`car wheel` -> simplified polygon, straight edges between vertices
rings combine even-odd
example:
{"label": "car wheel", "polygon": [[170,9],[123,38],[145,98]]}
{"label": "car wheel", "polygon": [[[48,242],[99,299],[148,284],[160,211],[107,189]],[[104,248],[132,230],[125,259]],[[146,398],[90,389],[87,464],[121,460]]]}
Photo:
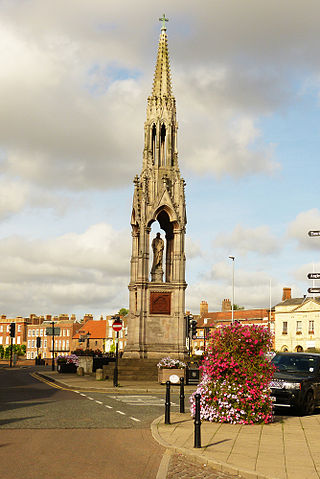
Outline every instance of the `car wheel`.
{"label": "car wheel", "polygon": [[304,399],[304,401],[302,406],[300,409],[300,414],[303,415],[309,415],[313,414],[315,407],[313,391],[308,391]]}

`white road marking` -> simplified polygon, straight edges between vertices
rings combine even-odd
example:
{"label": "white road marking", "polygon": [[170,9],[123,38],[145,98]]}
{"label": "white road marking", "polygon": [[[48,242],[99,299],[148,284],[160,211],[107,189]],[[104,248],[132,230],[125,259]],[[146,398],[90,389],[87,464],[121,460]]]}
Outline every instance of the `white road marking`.
{"label": "white road marking", "polygon": [[86,395],[82,393],[80,393],[81,396],[86,397]]}
{"label": "white road marking", "polygon": [[79,394],[79,391],[74,391],[74,392]]}
{"label": "white road marking", "polygon": [[105,405],[106,408],[112,409],[112,407],[108,405]]}
{"label": "white road marking", "polygon": [[[123,402],[130,405],[139,406],[164,406],[165,404],[165,400],[157,397],[156,396],[136,395],[122,395],[120,396],[110,396],[111,398],[121,402]],[[175,402],[171,402],[172,407],[173,406],[178,406]]]}
{"label": "white road marking", "polygon": [[116,412],[122,415],[126,415],[127,414],[121,411],[119,411],[117,410]]}
{"label": "white road marking", "polygon": [[95,402],[99,404],[104,404],[100,401],[96,400]]}
{"label": "white road marking", "polygon": [[88,399],[90,400],[94,400],[94,398],[90,397],[87,396]]}
{"label": "white road marking", "polygon": [[137,422],[141,422],[139,419],[132,417],[129,418],[132,419],[132,420]]}

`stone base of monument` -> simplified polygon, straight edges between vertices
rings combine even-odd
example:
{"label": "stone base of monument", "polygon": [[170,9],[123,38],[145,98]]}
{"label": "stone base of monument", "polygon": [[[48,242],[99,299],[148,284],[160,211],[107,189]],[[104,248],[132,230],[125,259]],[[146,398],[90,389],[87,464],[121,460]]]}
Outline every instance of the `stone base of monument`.
{"label": "stone base of monument", "polygon": [[[157,364],[160,360],[150,359],[125,359],[121,358],[123,359],[119,359],[118,366],[118,378],[120,383],[125,380],[138,381],[158,381],[158,371]],[[114,363],[110,363],[107,365],[103,365],[103,375],[108,379],[112,379],[114,371]]]}

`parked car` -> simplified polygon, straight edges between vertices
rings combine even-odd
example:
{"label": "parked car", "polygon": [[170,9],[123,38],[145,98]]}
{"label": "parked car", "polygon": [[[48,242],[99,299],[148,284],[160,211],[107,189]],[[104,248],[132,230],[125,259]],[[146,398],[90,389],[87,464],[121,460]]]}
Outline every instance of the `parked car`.
{"label": "parked car", "polygon": [[277,353],[272,360],[276,368],[273,379],[270,384],[271,392],[271,396],[274,407],[292,408],[301,415],[309,415],[313,413],[315,408],[320,406],[320,354],[312,353],[287,353]]}

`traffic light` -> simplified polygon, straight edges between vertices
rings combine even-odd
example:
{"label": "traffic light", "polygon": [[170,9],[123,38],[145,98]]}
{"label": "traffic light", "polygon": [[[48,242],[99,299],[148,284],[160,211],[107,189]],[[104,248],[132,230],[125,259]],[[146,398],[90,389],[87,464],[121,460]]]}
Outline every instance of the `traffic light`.
{"label": "traffic light", "polygon": [[36,346],[37,348],[41,348],[41,337],[37,337],[36,340]]}
{"label": "traffic light", "polygon": [[192,318],[191,325],[191,334],[193,339],[195,339],[197,334],[197,321],[193,319]]}
{"label": "traffic light", "polygon": [[188,314],[185,316],[186,324],[186,337],[188,337],[190,336],[192,324],[193,316],[194,315]]}
{"label": "traffic light", "polygon": [[16,325],[13,321],[10,325],[10,337],[13,338],[15,337],[15,331]]}

